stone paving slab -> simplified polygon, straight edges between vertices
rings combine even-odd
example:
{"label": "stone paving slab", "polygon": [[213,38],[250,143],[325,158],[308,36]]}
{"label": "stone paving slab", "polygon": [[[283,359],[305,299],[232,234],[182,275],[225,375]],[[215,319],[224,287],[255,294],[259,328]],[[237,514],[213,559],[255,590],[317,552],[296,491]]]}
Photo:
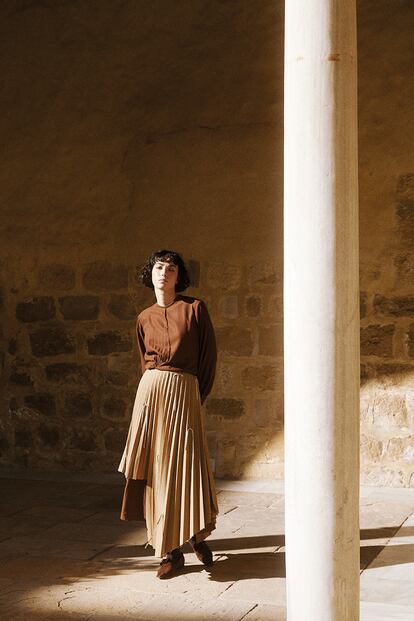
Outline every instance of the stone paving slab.
{"label": "stone paving slab", "polygon": [[360,488],[360,497],[362,502],[364,498],[368,498],[372,497],[385,499],[392,504],[399,500],[404,503],[409,502],[414,509],[414,488],[388,487],[362,486]]}
{"label": "stone paving slab", "polygon": [[406,500],[405,502],[400,499],[389,501],[383,498],[371,497],[368,502],[361,503],[360,516],[360,526],[361,530],[368,529],[386,527],[393,527],[398,529],[401,525],[414,510],[413,503]]}
{"label": "stone paving slab", "polygon": [[68,587],[64,585],[52,585],[48,586],[33,587],[29,589],[27,587],[11,586],[0,593],[0,616],[2,620],[13,621],[17,618],[28,620],[37,616],[32,617],[33,613],[40,618],[49,619],[49,612],[55,612],[59,610],[58,602],[65,598]]}
{"label": "stone paving slab", "polygon": [[13,519],[17,520],[23,517],[30,519],[36,518],[41,520],[44,524],[46,528],[61,522],[79,522],[90,518],[96,515],[96,512],[90,509],[74,509],[69,507],[55,506],[37,506],[35,505],[13,516]]}
{"label": "stone paving slab", "polygon": [[80,561],[77,559],[71,559],[59,557],[33,556],[28,559],[26,557],[17,555],[3,560],[0,564],[0,580],[6,584],[23,585],[34,585],[38,586],[51,583],[56,584],[72,584],[84,577],[94,577],[102,568],[101,564],[93,561]]}
{"label": "stone paving slab", "polygon": [[89,516],[85,517],[84,522],[86,524],[97,524],[118,525],[122,523],[129,526],[133,529],[142,528],[140,527],[146,523],[144,522],[135,521],[123,522],[120,519],[120,506],[119,509],[105,510],[90,512]]}
{"label": "stone paving slab", "polygon": [[252,492],[240,492],[228,490],[223,490],[218,493],[218,504],[233,504],[236,506],[259,507],[269,507],[273,505],[276,500],[283,502],[283,496],[267,492],[255,492],[252,499]]}
{"label": "stone paving slab", "polygon": [[257,535],[257,528],[255,536],[244,536],[237,534],[233,534],[228,537],[214,538],[210,537],[208,541],[211,549],[220,553],[230,553],[246,551],[250,553],[255,552],[274,552],[280,548],[280,546],[284,544],[284,536],[274,535]]}
{"label": "stone paving slab", "polygon": [[[108,548],[97,554],[94,558],[94,560],[104,563],[105,562],[112,562],[116,559],[119,564],[125,563],[129,567],[135,564],[138,566],[144,562],[149,562],[155,566],[158,566],[159,559],[154,556],[154,551],[151,546],[139,545],[116,545]],[[151,561],[151,558],[156,560]]]}
{"label": "stone paving slab", "polygon": [[29,516],[25,516],[17,518],[14,516],[10,517],[0,517],[0,542],[10,539],[11,537],[28,535],[35,536],[43,532],[46,528],[42,519]]}
{"label": "stone paving slab", "polygon": [[221,596],[221,598],[256,603],[282,606],[286,605],[285,582],[285,561],[284,554],[274,553],[259,553],[255,553],[227,555],[216,564],[216,570],[214,576],[216,580],[223,580],[230,576],[234,576],[234,582]]}
{"label": "stone paving slab", "polygon": [[109,543],[82,542],[74,541],[57,541],[49,538],[44,533],[38,537],[26,536],[12,537],[0,543],[0,558],[9,557],[20,555],[28,558],[32,556],[40,556],[63,558],[69,558],[83,560],[91,559],[99,553],[113,544]]}
{"label": "stone paving slab", "polygon": [[401,605],[414,607],[414,583],[408,579],[399,579],[381,578],[368,572],[364,572],[361,577],[360,588],[360,598],[362,602],[372,602]]}
{"label": "stone paving slab", "polygon": [[270,605],[263,604],[259,604],[252,609],[243,619],[243,621],[286,621],[286,611],[285,607]]}
{"label": "stone paving slab", "polygon": [[361,602],[360,612],[361,614],[360,621],[411,621],[414,617],[414,607],[410,606],[402,606],[394,604],[367,602]]}
{"label": "stone paving slab", "polygon": [[102,524],[90,523],[61,523],[48,529],[44,534],[52,540],[67,542],[75,541],[79,542],[83,541],[88,542],[92,541],[108,545],[123,544],[130,544],[135,545],[145,544],[147,540],[147,533],[141,529],[136,528],[125,522],[119,521],[119,525],[100,523]]}

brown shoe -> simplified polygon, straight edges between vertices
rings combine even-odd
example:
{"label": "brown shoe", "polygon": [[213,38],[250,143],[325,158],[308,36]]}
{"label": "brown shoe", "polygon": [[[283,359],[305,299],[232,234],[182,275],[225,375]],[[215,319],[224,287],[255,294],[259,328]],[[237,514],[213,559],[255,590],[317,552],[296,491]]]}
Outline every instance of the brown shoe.
{"label": "brown shoe", "polygon": [[211,551],[209,547],[205,541],[201,541],[203,542],[191,544],[196,555],[199,560],[206,566],[213,566],[213,556]]}
{"label": "brown shoe", "polygon": [[169,576],[180,569],[184,566],[185,560],[183,553],[179,550],[174,550],[171,552],[167,553],[165,557],[161,560],[160,565],[157,571],[157,578],[163,578]]}

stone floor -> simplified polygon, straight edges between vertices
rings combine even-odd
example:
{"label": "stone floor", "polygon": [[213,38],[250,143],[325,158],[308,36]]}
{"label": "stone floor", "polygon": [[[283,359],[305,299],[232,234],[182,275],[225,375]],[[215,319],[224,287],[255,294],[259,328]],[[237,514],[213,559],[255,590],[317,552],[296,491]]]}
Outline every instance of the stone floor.
{"label": "stone floor", "polygon": [[[116,474],[103,477],[47,473],[18,473],[2,470],[0,474],[0,620],[5,621],[110,621],[114,620],[179,621],[281,621],[285,619],[285,595],[283,517],[283,487],[280,482],[239,482],[217,481],[220,514],[217,529],[210,539],[215,559],[214,566],[207,571],[187,548],[185,569],[179,575],[162,581],[154,577],[158,562],[150,547],[146,547],[146,530],[134,524],[121,522],[117,516],[123,480]],[[414,620],[414,490],[362,488],[361,496],[361,621]]]}

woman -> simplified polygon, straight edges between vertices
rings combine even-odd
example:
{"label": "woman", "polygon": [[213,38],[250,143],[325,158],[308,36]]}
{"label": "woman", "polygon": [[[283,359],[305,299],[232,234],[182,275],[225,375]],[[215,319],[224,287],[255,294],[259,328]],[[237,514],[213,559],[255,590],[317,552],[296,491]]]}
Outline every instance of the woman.
{"label": "woman", "polygon": [[204,539],[214,530],[218,509],[216,492],[210,464],[205,429],[204,414],[201,408],[213,385],[216,363],[216,348],[214,332],[206,306],[201,300],[179,294],[189,286],[189,277],[183,261],[178,253],[165,249],[152,254],[140,274],[143,284],[154,289],[157,302],[140,313],[137,319],[137,336],[143,374],[138,387],[126,444],[119,468],[126,478],[121,516],[123,520],[146,520],[148,541],[155,549],[156,556],[163,556],[156,575],[162,578],[183,567],[184,556],[180,548],[186,541],[190,542],[199,560],[209,567],[213,562],[212,553]]}

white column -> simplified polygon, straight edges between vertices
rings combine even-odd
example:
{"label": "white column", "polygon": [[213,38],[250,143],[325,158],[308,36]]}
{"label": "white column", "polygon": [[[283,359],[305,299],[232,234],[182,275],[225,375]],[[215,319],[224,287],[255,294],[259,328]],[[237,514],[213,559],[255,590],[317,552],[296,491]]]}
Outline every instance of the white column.
{"label": "white column", "polygon": [[285,248],[284,297],[285,345],[285,456],[287,621],[356,621],[359,617],[359,308],[358,281],[357,114],[356,59],[356,0],[285,0],[285,178],[284,244]]}

